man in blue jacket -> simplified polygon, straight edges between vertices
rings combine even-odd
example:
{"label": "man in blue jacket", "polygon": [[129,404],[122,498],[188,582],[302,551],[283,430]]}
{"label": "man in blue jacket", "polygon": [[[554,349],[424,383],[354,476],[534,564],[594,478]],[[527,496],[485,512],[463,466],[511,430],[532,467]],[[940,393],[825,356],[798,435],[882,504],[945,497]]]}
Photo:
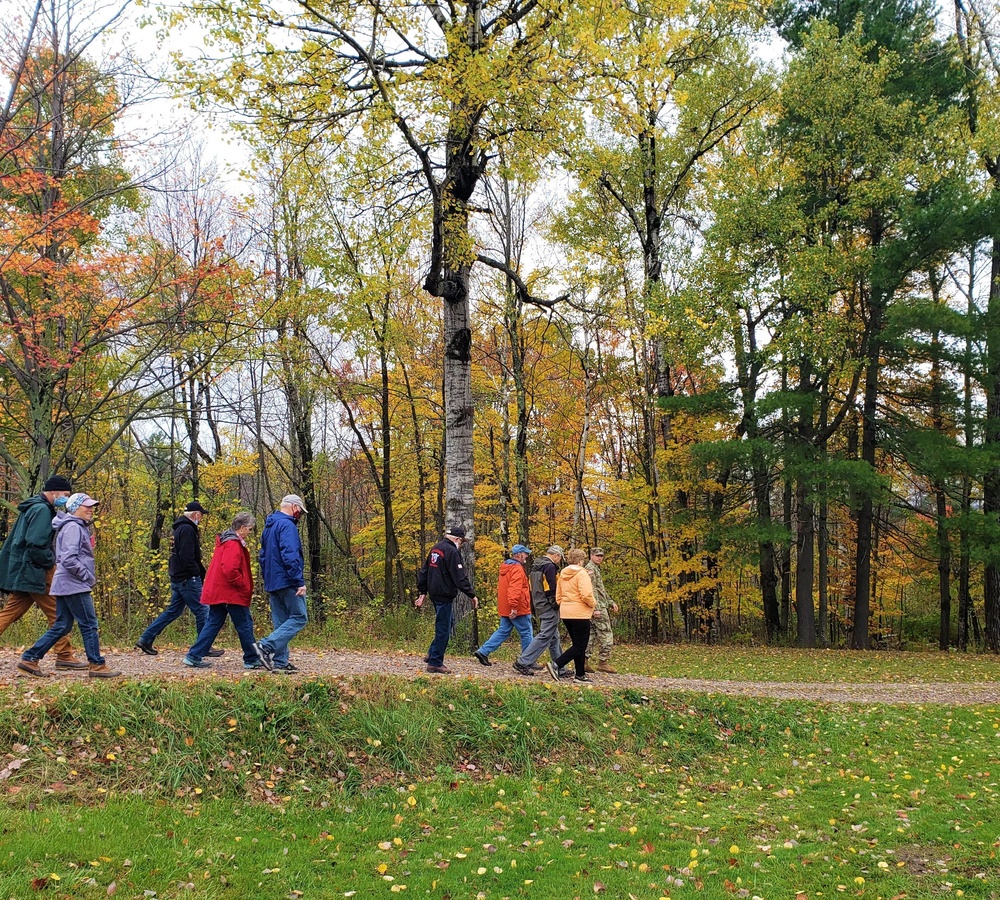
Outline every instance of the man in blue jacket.
{"label": "man in blue jacket", "polygon": [[269,597],[271,615],[274,631],[254,645],[265,668],[292,673],[298,669],[289,662],[288,643],[307,625],[306,589],[304,575],[304,553],[297,523],[306,510],[304,502],[300,496],[291,493],[282,499],[279,509],[268,516],[261,536],[259,557],[264,588]]}
{"label": "man in blue jacket", "polygon": [[471,598],[473,608],[478,608],[478,600],[463,564],[460,548],[465,541],[465,530],[460,526],[452,526],[446,530],[443,539],[433,547],[418,574],[417,583],[419,595],[414,603],[419,609],[429,595],[435,609],[435,635],[425,659],[428,673],[451,674],[451,670],[444,666],[444,656],[450,636],[453,602],[460,590]]}

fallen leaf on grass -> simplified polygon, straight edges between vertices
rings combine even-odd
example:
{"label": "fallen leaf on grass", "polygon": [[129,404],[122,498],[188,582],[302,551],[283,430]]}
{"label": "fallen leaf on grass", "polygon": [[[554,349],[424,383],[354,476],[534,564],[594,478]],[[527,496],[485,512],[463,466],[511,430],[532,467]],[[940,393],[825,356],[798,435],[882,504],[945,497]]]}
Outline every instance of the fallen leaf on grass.
{"label": "fallen leaf on grass", "polygon": [[15,758],[2,769],[0,769],[0,781],[7,779],[14,772],[22,767],[28,760]]}

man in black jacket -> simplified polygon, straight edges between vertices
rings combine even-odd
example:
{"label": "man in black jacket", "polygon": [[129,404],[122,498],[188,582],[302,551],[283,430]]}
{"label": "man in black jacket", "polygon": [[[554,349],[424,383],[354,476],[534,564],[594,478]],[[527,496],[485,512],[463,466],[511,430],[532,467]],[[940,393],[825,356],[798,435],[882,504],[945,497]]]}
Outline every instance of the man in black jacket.
{"label": "man in black jacket", "polygon": [[[199,524],[206,511],[197,500],[187,504],[183,513],[173,524],[172,548],[168,562],[168,569],[171,586],[171,603],[146,629],[136,644],[136,648],[149,655],[157,655],[158,651],[153,646],[155,640],[166,627],[182,615],[185,608],[190,609],[195,617],[198,633],[202,630],[207,620],[207,611],[200,601],[205,568],[202,562],[199,529]],[[223,650],[209,650],[205,655],[211,657],[222,657]]]}
{"label": "man in black jacket", "polygon": [[557,545],[551,545],[545,554],[535,561],[530,574],[532,602],[539,624],[538,632],[532,641],[513,664],[514,670],[520,674],[530,676],[534,674],[533,666],[547,648],[553,661],[562,654],[559,638],[560,613],[555,599],[558,565],[563,558],[563,549]]}
{"label": "man in black jacket", "polygon": [[459,526],[452,526],[446,530],[443,539],[432,548],[424,564],[418,573],[417,584],[420,593],[414,604],[419,608],[429,595],[435,609],[435,636],[426,656],[427,672],[441,674],[451,674],[451,670],[444,666],[444,657],[451,632],[453,601],[460,590],[471,598],[473,608],[478,608],[478,600],[463,564],[460,548],[465,541],[465,529]]}

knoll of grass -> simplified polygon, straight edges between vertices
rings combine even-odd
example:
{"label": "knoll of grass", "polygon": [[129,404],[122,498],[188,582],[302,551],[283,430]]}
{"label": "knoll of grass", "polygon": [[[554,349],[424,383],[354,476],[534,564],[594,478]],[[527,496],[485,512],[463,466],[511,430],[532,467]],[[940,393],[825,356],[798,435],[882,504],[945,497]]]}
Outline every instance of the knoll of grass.
{"label": "knoll of grass", "polygon": [[645,698],[636,691],[603,692],[540,684],[365,679],[338,680],[21,685],[0,691],[0,790],[6,802],[0,825],[0,897],[33,897],[32,883],[50,897],[103,896],[113,882],[117,896],[200,897],[374,897],[402,893],[457,898],[692,897],[780,899],[844,894],[866,898],[997,897],[1000,801],[996,762],[1000,739],[1000,709],[837,706],[691,695]]}

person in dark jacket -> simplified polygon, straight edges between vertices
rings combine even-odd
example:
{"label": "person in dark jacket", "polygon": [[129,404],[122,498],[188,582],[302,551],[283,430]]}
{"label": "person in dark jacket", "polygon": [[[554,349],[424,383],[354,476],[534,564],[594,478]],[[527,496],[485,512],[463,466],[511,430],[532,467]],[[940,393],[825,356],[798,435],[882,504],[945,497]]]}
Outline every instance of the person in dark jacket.
{"label": "person in dark jacket", "polygon": [[452,526],[446,530],[443,538],[431,550],[417,577],[418,596],[415,603],[418,608],[422,606],[426,598],[430,597],[435,609],[435,636],[425,658],[428,673],[451,674],[451,670],[444,666],[444,658],[451,632],[453,602],[460,591],[470,597],[474,609],[478,607],[478,600],[463,564],[460,548],[465,541],[465,530],[460,526]]}
{"label": "person in dark jacket", "polygon": [[558,575],[558,565],[563,559],[563,549],[557,545],[551,545],[544,555],[535,561],[530,576],[533,606],[539,621],[538,633],[513,664],[514,670],[522,675],[534,676],[534,665],[545,650],[549,650],[551,659],[555,660],[562,652],[559,637],[560,612],[556,602],[556,590]]}
{"label": "person in dark jacket", "polygon": [[250,609],[254,585],[251,567],[251,560],[246,541],[255,526],[255,517],[246,511],[236,515],[230,528],[217,537],[215,550],[207,571],[200,602],[208,608],[208,621],[183,660],[185,665],[197,668],[206,668],[212,665],[203,659],[229,616],[232,621],[240,641],[244,656],[244,669],[254,669],[262,666],[254,644],[254,629]]}
{"label": "person in dark jacket", "polygon": [[[184,512],[173,523],[172,547],[168,562],[168,569],[171,586],[171,601],[159,616],[153,620],[137,641],[136,648],[148,655],[157,655],[158,651],[154,647],[155,640],[167,626],[181,616],[186,608],[194,614],[198,635],[202,631],[208,618],[206,608],[200,603],[205,569],[202,561],[199,528],[200,521],[207,512],[196,499],[186,505]],[[205,656],[221,657],[225,651],[211,649]]]}
{"label": "person in dark jacket", "polygon": [[[55,565],[52,525],[56,512],[55,504],[68,498],[72,491],[70,481],[61,475],[54,475],[45,482],[40,493],[19,504],[19,515],[0,550],[0,590],[9,593],[6,603],[0,613],[0,635],[34,605],[42,611],[51,627],[57,618],[56,603],[48,588]],[[56,655],[56,669],[87,669],[88,663],[76,657],[69,639],[65,637],[54,644]]]}
{"label": "person in dark jacket", "polygon": [[114,678],[123,673],[109,669],[100,650],[98,623],[92,593],[96,580],[93,537],[90,528],[98,502],[85,493],[75,493],[68,498],[65,515],[57,516],[52,525],[55,535],[55,569],[50,589],[55,599],[57,611],[56,620],[35,644],[24,652],[16,668],[31,675],[43,677],[48,675],[39,665],[46,653],[70,632],[74,623],[78,625],[89,664],[89,676],[97,678]]}
{"label": "person in dark jacket", "polygon": [[290,494],[282,499],[279,509],[268,516],[262,533],[259,557],[264,588],[269,597],[273,631],[254,645],[260,660],[266,668],[290,674],[298,670],[289,660],[289,643],[308,623],[306,596],[304,554],[297,523],[307,509],[300,495]]}

